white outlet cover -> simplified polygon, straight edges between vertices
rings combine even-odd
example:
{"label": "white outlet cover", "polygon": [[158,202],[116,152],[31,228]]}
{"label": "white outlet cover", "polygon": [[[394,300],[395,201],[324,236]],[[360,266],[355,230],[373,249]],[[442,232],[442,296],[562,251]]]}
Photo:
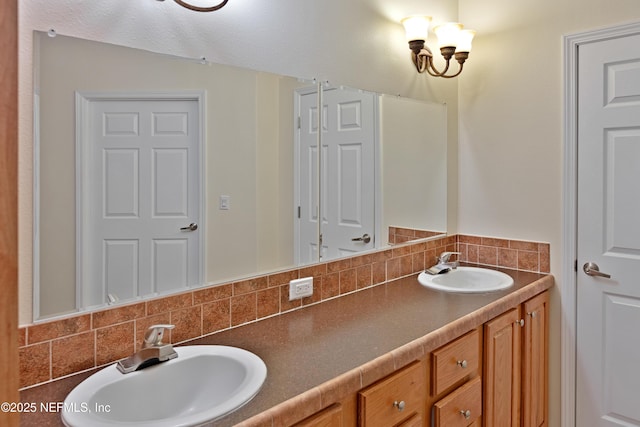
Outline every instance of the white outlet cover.
{"label": "white outlet cover", "polygon": [[290,281],[289,286],[289,301],[299,299],[313,295],[313,277],[308,277]]}

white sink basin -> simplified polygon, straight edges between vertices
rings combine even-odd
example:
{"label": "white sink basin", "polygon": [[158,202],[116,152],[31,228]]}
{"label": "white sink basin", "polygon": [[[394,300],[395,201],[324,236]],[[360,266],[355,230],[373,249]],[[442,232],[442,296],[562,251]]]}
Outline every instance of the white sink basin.
{"label": "white sink basin", "polygon": [[71,391],[65,400],[62,415],[63,424],[72,427],[132,426],[141,427],[162,427],[195,426],[218,418],[232,412],[252,399],[265,381],[267,369],[263,361],[253,353],[235,347],[203,345],[176,347],[177,358],[128,374],[121,373],[114,364],[90,376]]}
{"label": "white sink basin", "polygon": [[420,273],[418,277],[419,283],[426,287],[447,292],[468,293],[478,293],[496,291],[506,289],[513,285],[513,280],[509,275],[495,270],[473,267],[458,267],[458,268],[442,274],[432,275],[425,272]]}

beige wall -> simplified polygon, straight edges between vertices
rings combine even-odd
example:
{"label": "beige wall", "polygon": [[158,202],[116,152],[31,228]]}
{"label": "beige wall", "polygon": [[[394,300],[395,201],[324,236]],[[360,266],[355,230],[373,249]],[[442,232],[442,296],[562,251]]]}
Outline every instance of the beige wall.
{"label": "beige wall", "polygon": [[557,286],[553,291],[551,327],[550,404],[551,426],[560,426],[560,333],[561,317],[559,295],[562,267],[563,91],[563,35],[575,33],[640,20],[640,8],[637,0],[570,0],[559,2],[492,0],[480,2],[473,0],[460,0],[460,20],[478,31],[468,68],[459,80],[459,178],[458,229],[460,233],[545,241],[551,242],[551,272],[555,275]]}

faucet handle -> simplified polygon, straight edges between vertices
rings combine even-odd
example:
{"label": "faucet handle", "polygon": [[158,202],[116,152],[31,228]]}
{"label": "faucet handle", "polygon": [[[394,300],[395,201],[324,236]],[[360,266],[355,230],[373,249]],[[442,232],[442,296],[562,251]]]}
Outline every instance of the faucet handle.
{"label": "faucet handle", "polygon": [[450,259],[451,255],[461,255],[461,253],[459,252],[442,252],[438,258],[438,262],[442,263],[446,263],[449,262],[449,257]]}
{"label": "faucet handle", "polygon": [[143,348],[161,346],[164,333],[166,329],[171,329],[175,328],[175,325],[169,324],[158,324],[149,327],[145,334]]}

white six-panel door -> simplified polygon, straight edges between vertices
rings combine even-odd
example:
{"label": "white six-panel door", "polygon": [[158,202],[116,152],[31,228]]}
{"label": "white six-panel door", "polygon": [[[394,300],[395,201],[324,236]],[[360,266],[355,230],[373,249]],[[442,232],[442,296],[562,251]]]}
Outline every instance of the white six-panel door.
{"label": "white six-panel door", "polygon": [[323,108],[322,123],[321,200],[320,205],[322,221],[321,226],[322,245],[321,260],[327,260],[346,256],[375,247],[375,141],[376,135],[375,94],[354,89],[342,87],[323,91]]}
{"label": "white six-panel door", "polygon": [[[298,94],[299,115],[298,150],[296,161],[297,191],[296,198],[299,202],[296,243],[298,260],[301,264],[338,258],[375,247],[375,180],[376,118],[375,94],[349,88],[341,87],[322,90],[322,112],[318,111],[318,91],[311,90]],[[320,159],[318,145],[319,130],[322,147]]]}
{"label": "white six-panel door", "polygon": [[119,99],[92,99],[87,104],[81,150],[85,159],[79,196],[82,200],[79,214],[82,218],[80,253],[82,277],[82,307],[104,304],[110,296],[120,300],[130,300],[138,297],[166,293],[201,283],[201,263],[200,174],[200,136],[199,101],[191,99]]}
{"label": "white six-panel door", "polygon": [[[579,45],[578,92],[578,183],[577,278],[576,426],[640,426],[640,128],[640,34]],[[583,271],[586,263],[594,263],[602,273],[609,274],[610,278],[598,274],[594,269]]]}

